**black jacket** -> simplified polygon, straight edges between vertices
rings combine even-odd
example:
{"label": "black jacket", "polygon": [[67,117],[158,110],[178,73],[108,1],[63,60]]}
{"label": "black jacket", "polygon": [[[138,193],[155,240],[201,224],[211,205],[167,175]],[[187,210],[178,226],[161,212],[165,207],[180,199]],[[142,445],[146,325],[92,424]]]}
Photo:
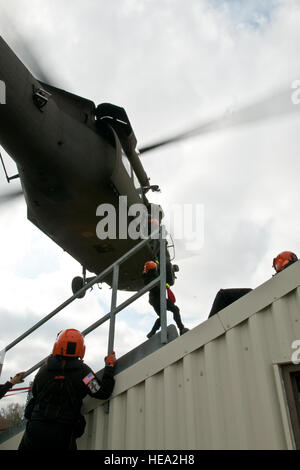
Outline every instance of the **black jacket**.
{"label": "black jacket", "polygon": [[6,394],[9,389],[13,387],[13,384],[9,381],[4,384],[5,385],[0,385],[0,399]]}
{"label": "black jacket", "polygon": [[[151,282],[159,276],[159,272],[158,269],[154,269],[150,270],[146,273],[143,274],[143,278],[144,284],[145,285],[149,284]],[[160,296],[160,283],[159,283],[149,291],[149,298],[158,297]]]}
{"label": "black jacket", "polygon": [[80,416],[80,410],[82,405],[82,401],[86,395],[99,399],[108,399],[114,389],[113,367],[106,366],[101,380],[98,380],[90,367],[81,360],[76,358],[62,358],[58,356],[50,356],[45,365],[41,367],[34,380],[32,391],[33,397],[25,408],[25,418],[29,420],[48,421],[52,421],[64,423],[74,423]]}

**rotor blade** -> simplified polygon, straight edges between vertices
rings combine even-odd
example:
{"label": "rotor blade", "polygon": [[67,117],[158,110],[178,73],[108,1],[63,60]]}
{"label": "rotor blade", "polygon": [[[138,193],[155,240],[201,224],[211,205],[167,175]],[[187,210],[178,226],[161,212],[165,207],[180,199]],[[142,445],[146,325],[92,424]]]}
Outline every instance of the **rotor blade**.
{"label": "rotor blade", "polygon": [[37,57],[29,47],[24,40],[16,36],[14,39],[14,46],[18,54],[22,59],[27,67],[31,72],[37,80],[49,84],[54,84],[54,77],[43,69],[40,62],[38,61]]}
{"label": "rotor blade", "polygon": [[23,193],[21,189],[20,189],[5,193],[0,193],[0,205],[1,205],[19,198],[21,196],[23,196]]}
{"label": "rotor blade", "polygon": [[39,41],[32,41],[33,46],[31,45],[29,40],[20,32],[20,28],[15,20],[9,12],[1,7],[1,25],[0,23],[1,34],[8,43],[14,50],[14,51],[34,76],[37,80],[57,87],[62,88],[63,84],[53,72],[49,72],[51,64],[50,62],[47,68],[43,66],[45,63],[45,56],[42,57],[35,47],[36,44],[39,44]]}
{"label": "rotor blade", "polygon": [[292,89],[286,88],[254,104],[246,106],[243,108],[226,115],[226,114],[214,119],[204,122],[193,128],[184,132],[146,146],[139,149],[139,153],[142,154],[163,146],[173,143],[185,140],[192,137],[203,135],[223,129],[240,125],[243,125],[278,117],[285,114],[291,114],[300,110],[300,105],[297,106],[292,100]]}

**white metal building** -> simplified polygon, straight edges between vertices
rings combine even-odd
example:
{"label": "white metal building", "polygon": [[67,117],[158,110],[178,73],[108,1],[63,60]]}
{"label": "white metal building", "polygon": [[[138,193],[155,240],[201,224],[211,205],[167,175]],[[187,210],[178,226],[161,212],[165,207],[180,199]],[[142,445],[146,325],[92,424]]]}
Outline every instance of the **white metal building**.
{"label": "white metal building", "polygon": [[[85,399],[83,409],[87,422],[85,434],[77,441],[79,449],[129,450],[138,449],[148,450],[215,449],[300,449],[300,265],[299,261],[195,328],[116,375],[116,386],[108,404],[91,398]],[[22,435],[22,431],[0,444],[0,449],[16,449]]]}

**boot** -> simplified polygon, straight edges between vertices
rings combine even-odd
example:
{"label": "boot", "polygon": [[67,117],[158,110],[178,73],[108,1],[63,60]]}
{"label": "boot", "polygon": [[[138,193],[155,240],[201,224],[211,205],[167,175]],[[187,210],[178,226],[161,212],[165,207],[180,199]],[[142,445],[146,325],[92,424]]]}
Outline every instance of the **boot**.
{"label": "boot", "polygon": [[157,319],[154,325],[153,326],[151,331],[146,335],[149,340],[156,332],[160,327],[160,319]]}
{"label": "boot", "polygon": [[189,331],[189,329],[184,327],[185,326],[182,326],[179,331],[180,331],[180,335],[182,335],[187,332]]}
{"label": "boot", "polygon": [[155,331],[152,330],[146,335],[149,340],[153,335],[154,337]]}

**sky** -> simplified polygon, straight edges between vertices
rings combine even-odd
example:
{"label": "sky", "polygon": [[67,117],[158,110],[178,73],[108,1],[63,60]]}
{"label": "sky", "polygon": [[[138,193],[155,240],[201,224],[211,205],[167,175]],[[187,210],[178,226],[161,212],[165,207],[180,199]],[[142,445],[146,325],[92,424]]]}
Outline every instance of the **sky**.
{"label": "sky", "polygon": [[[52,84],[99,103],[110,102],[125,108],[137,137],[139,147],[189,129],[216,116],[227,116],[247,103],[253,103],[279,90],[292,91],[292,84],[300,78],[299,54],[300,34],[300,2],[296,0],[241,1],[237,0],[116,0],[112,3],[101,0],[30,0],[0,0],[0,31],[11,47],[26,61],[25,43],[51,78]],[[167,215],[172,216],[175,207],[201,208],[201,219],[197,227],[200,242],[193,253],[187,249],[187,240],[175,240],[176,261],[180,268],[174,290],[184,323],[190,329],[206,321],[215,296],[220,288],[241,287],[256,287],[272,277],[272,259],[282,250],[291,250],[299,255],[299,226],[297,217],[300,198],[298,189],[299,159],[299,112],[269,120],[212,132],[156,150],[141,157],[152,184],[160,185],[161,193],[151,195],[151,201],[160,204]],[[71,296],[70,284],[73,277],[81,274],[81,267],[26,219],[26,205],[22,199],[1,205],[0,260],[1,299],[0,304],[0,350]],[[103,284],[101,290],[97,286],[82,300],[78,300],[6,354],[1,383],[20,370],[26,370],[49,354],[58,331],[71,327],[83,330],[109,311],[111,291]],[[121,356],[146,340],[146,336],[156,318],[146,296],[117,315],[115,344],[116,356]],[[86,337],[87,351],[85,361],[95,370],[102,369],[107,347],[108,323]],[[5,175],[0,173],[0,193],[19,185],[16,180],[7,185]],[[2,149],[9,175],[14,174],[16,165]],[[1,407],[13,401],[25,401],[25,395],[2,399]],[[129,296],[119,292],[118,303]],[[172,314],[168,313],[168,323],[173,323]],[[34,374],[26,379],[25,386],[33,379]]]}

